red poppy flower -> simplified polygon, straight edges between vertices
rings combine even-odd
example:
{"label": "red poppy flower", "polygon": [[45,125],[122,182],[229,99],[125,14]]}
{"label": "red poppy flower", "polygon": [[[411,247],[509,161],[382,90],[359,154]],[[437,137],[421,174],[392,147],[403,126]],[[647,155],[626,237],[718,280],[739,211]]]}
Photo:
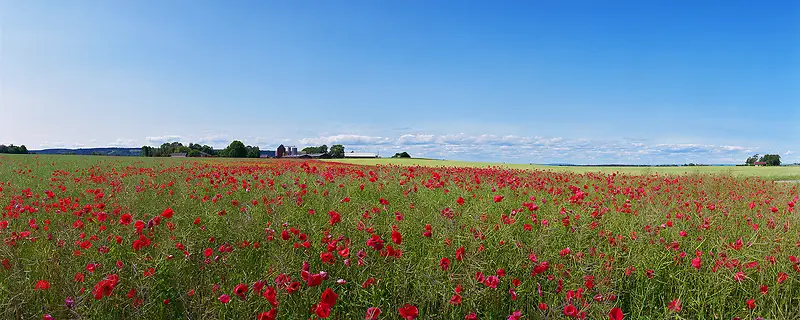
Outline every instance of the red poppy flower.
{"label": "red poppy flower", "polygon": [[35,290],[45,290],[49,289],[51,285],[50,284],[48,281],[42,280],[38,280],[36,284],[35,285]]}
{"label": "red poppy flower", "polygon": [[676,312],[680,312],[682,308],[680,299],[674,299],[676,300],[672,300],[668,305],[668,309],[671,311]]}
{"label": "red poppy flower", "polygon": [[242,299],[244,300],[246,299],[245,294],[246,294],[248,290],[248,286],[246,284],[240,283],[234,287],[234,294],[238,296]]}
{"label": "red poppy flower", "polygon": [[485,281],[485,285],[491,288],[497,288],[497,287],[499,283],[499,277],[492,275],[494,276],[488,276]]}
{"label": "red poppy flower", "polygon": [[372,236],[367,241],[367,246],[371,246],[374,250],[379,251],[383,249],[384,247],[384,241],[378,235],[374,234],[372,234]]}
{"label": "red poppy flower", "polygon": [[455,259],[458,261],[462,261],[464,256],[465,250],[465,248],[464,247],[460,247],[456,250]]}
{"label": "red poppy flower", "polygon": [[127,214],[123,214],[120,218],[119,223],[123,225],[129,225],[132,221],[132,217],[131,215],[126,213]]}
{"label": "red poppy flower", "polygon": [[332,226],[341,221],[341,216],[338,212],[334,211],[329,211],[328,214],[330,218],[329,219],[329,224]]}
{"label": "red poppy flower", "polygon": [[462,300],[462,298],[460,294],[456,293],[456,294],[452,296],[449,302],[449,303],[453,305],[457,305],[461,304]]}
{"label": "red poppy flower", "polygon": [[320,274],[311,274],[308,279],[307,284],[310,288],[311,287],[319,286],[322,282],[324,280],[322,275]]}
{"label": "red poppy flower", "polygon": [[622,320],[624,317],[624,315],[621,309],[617,307],[614,308],[610,310],[609,316],[610,320]]}
{"label": "red poppy flower", "polygon": [[275,320],[277,315],[277,310],[273,308],[273,309],[267,312],[262,312],[262,313],[258,315],[257,320]]}
{"label": "red poppy flower", "polygon": [[546,311],[548,308],[547,304],[543,302],[541,302],[538,304],[538,308],[543,311]]}
{"label": "red poppy flower", "polygon": [[169,206],[168,208],[164,210],[161,214],[162,217],[167,218],[172,218],[174,213],[174,212]]}
{"label": "red poppy flower", "polygon": [[780,284],[787,280],[789,275],[783,272],[779,272],[777,277],[776,280],[778,284]]}
{"label": "red poppy flower", "polygon": [[335,259],[333,254],[330,252],[323,252],[321,253],[320,254],[320,258],[323,263],[331,264],[335,263]]}
{"label": "red poppy flower", "polygon": [[698,270],[702,267],[701,266],[702,261],[700,257],[697,257],[691,260],[691,266]]}
{"label": "red poppy flower", "polygon": [[365,320],[376,320],[381,313],[381,309],[377,307],[371,307],[367,309],[365,316]]}
{"label": "red poppy flower", "polygon": [[264,291],[263,293],[263,297],[268,300],[268,301],[275,309],[278,305],[277,296],[277,292],[275,288],[271,286],[267,286]]}
{"label": "red poppy flower", "polygon": [[322,293],[321,298],[319,303],[315,305],[314,309],[314,313],[320,318],[325,318],[329,317],[332,308],[335,304],[338,296],[329,288],[328,288]]}
{"label": "red poppy flower", "polygon": [[480,283],[483,283],[485,280],[485,276],[482,272],[478,271],[480,272],[476,272],[475,277],[476,281]]}
{"label": "red poppy flower", "polygon": [[578,313],[578,311],[576,307],[571,304],[569,304],[564,307],[563,312],[564,315],[570,317],[576,317]]}
{"label": "red poppy flower", "polygon": [[362,284],[362,288],[366,289],[367,288],[372,285],[375,281],[375,279],[373,278],[369,278]]}
{"label": "red poppy flower", "polygon": [[92,290],[93,296],[96,300],[98,300],[105,296],[110,296],[113,290],[119,281],[119,277],[115,274],[111,274],[102,280],[97,283]]}
{"label": "red poppy flower", "polygon": [[439,265],[442,271],[447,271],[450,265],[450,261],[449,258],[445,257],[440,259]]}
{"label": "red poppy flower", "polygon": [[326,289],[321,295],[321,297],[320,302],[331,306],[331,307],[335,305],[337,301],[338,295],[330,288],[326,288]]}
{"label": "red poppy flower", "polygon": [[218,299],[221,303],[225,304],[229,303],[231,299],[229,295],[225,294],[222,294],[222,295],[218,297]]}
{"label": "red poppy flower", "polygon": [[400,245],[402,242],[402,235],[396,229],[392,229],[391,236],[392,240],[395,244]]}
{"label": "red poppy flower", "polygon": [[416,319],[418,315],[418,310],[416,306],[408,304],[404,304],[404,306],[400,308],[398,308],[398,311],[400,315],[403,319],[410,320]]}

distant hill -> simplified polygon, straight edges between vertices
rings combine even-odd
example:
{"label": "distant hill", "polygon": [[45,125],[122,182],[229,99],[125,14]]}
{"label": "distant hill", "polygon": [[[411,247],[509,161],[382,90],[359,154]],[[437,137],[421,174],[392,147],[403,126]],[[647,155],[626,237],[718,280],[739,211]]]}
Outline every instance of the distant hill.
{"label": "distant hill", "polygon": [[68,154],[73,155],[94,155],[117,156],[141,156],[141,148],[127,148],[107,147],[105,148],[88,148],[68,149],[64,148],[36,150],[30,150],[29,153],[34,154],[45,154],[64,155]]}

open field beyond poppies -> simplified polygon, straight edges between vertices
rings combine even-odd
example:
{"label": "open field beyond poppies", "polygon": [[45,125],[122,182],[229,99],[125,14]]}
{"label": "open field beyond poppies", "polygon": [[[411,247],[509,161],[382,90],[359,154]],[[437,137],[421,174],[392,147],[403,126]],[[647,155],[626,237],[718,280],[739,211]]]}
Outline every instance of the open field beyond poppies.
{"label": "open field beyond poppies", "polygon": [[609,173],[563,171],[519,170],[510,168],[369,166],[312,161],[129,158],[62,156],[5,156],[0,156],[0,237],[0,318],[180,319],[609,319],[800,319],[800,218],[797,207],[799,184],[771,182],[771,174],[667,175],[678,172],[636,168],[644,171]]}
{"label": "open field beyond poppies", "polygon": [[800,180],[800,166],[761,167],[743,166],[702,166],[660,167],[625,167],[603,166],[551,166],[530,164],[514,164],[456,161],[449,160],[381,158],[379,159],[332,159],[327,161],[365,165],[392,165],[442,167],[450,166],[467,167],[484,167],[497,166],[505,168],[562,172],[585,173],[596,172],[610,174],[615,172],[624,174],[639,175],[645,175],[654,173],[674,175],[699,174],[718,174],[742,177],[759,177],[766,180],[791,181]]}

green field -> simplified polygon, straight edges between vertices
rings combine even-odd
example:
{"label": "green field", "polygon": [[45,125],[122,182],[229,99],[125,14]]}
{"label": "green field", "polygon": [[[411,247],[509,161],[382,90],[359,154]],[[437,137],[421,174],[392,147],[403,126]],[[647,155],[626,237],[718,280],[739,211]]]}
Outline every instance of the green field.
{"label": "green field", "polygon": [[391,165],[445,167],[449,166],[456,167],[480,167],[497,166],[515,169],[541,170],[559,172],[573,172],[577,173],[594,172],[611,173],[616,172],[624,174],[638,175],[655,173],[672,175],[693,174],[720,174],[745,177],[760,177],[764,179],[777,181],[800,180],[800,166],[764,167],[722,166],[667,167],[567,167],[519,164],[476,162],[445,160],[419,159],[403,159],[383,158],[381,159],[332,159],[327,161],[364,165]]}
{"label": "green field", "polygon": [[[647,176],[628,174],[575,174],[564,169],[609,169],[603,168],[556,168],[552,170],[511,170],[479,163],[421,160],[371,160],[381,166],[362,166],[312,160],[0,155],[0,238],[0,319],[383,319],[520,319],[524,320],[569,319],[800,319],[800,242],[797,185],[724,175]],[[740,168],[745,175],[776,168]],[[417,167],[384,164],[425,164]],[[629,173],[648,173],[647,168]]]}

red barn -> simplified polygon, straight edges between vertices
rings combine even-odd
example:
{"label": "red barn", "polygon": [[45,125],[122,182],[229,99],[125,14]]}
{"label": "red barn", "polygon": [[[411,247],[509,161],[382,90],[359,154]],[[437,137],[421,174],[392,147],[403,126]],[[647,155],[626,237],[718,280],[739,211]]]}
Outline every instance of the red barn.
{"label": "red barn", "polygon": [[277,148],[276,152],[276,156],[277,158],[281,158],[285,156],[286,156],[286,149],[282,144]]}

